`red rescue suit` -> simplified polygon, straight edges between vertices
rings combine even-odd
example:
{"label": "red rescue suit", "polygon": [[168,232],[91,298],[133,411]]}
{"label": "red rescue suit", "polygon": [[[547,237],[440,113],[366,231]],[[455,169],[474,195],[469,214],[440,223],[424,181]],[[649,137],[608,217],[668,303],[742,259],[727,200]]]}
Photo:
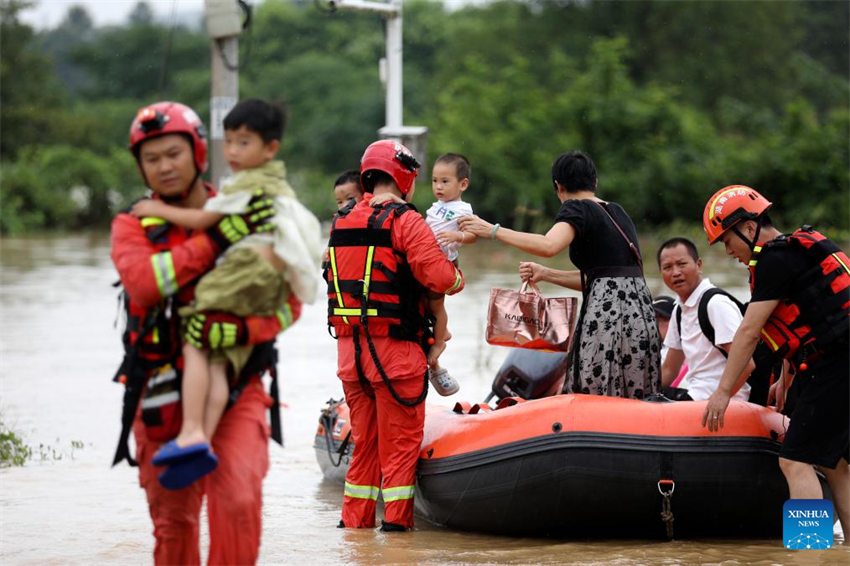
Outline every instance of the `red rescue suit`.
{"label": "red rescue suit", "polygon": [[850,259],[835,243],[809,226],[804,226],[789,235],[784,235],[762,246],[756,246],[754,257],[750,264],[750,287],[752,292],[754,285],[754,272],[759,256],[773,249],[786,246],[797,246],[806,251],[811,268],[802,275],[796,283],[796,288],[790,297],[780,301],[761,331],[761,339],[779,356],[790,359],[796,356],[801,362],[820,354],[824,347],[837,339],[846,338],[850,321]]}
{"label": "red rescue suit", "polygon": [[[330,267],[327,272],[329,303],[329,321],[338,336],[338,375],[342,382],[350,413],[354,451],[346,479],[342,515],[344,526],[353,528],[374,527],[377,496],[381,492],[385,505],[385,522],[409,528],[413,527],[413,501],[416,466],[423,436],[424,403],[408,403],[423,392],[426,380],[426,359],[421,345],[423,288],[445,294],[454,294],[464,287],[463,275],[441,252],[432,232],[412,206],[391,204],[375,208],[368,205],[373,195],[366,193],[364,199],[351,208],[345,208],[335,217],[329,244]],[[370,346],[370,340],[380,366],[376,365]],[[408,402],[404,405],[395,398],[393,392]],[[365,383],[361,383],[358,361]],[[388,379],[381,377],[381,368]]]}
{"label": "red rescue suit", "polygon": [[[248,382],[235,404],[225,412],[212,440],[213,449],[219,457],[218,469],[183,490],[169,491],[160,486],[157,478],[162,469],[151,465],[151,458],[160,446],[161,440],[152,440],[138,410],[133,424],[140,483],[147,496],[155,536],[154,563],[159,564],[200,564],[199,541],[199,519],[203,495],[207,496],[210,537],[209,564],[253,564],[257,561],[261,531],[262,481],[267,472],[269,427],[266,421],[266,411],[272,404],[257,375]],[[144,333],[138,356],[154,365],[158,361],[172,361],[181,366],[180,320],[176,313],[177,308],[192,301],[195,281],[213,266],[220,250],[206,233],[191,234],[188,230],[151,218],[139,219],[121,212],[112,222],[111,254],[127,296],[128,324],[124,340],[131,346],[138,340],[141,322],[151,313],[157,314],[154,328]],[[300,303],[294,300],[278,316],[246,318],[250,344],[258,344],[274,340],[276,334],[300,316]],[[210,197],[215,193],[212,187],[206,186]]]}

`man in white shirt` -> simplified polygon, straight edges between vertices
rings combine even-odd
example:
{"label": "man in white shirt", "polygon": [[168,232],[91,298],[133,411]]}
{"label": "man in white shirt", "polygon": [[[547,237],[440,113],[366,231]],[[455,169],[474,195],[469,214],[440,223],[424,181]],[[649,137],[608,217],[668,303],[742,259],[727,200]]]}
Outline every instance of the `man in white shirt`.
{"label": "man in white shirt", "polygon": [[[726,359],[732,340],[743,317],[738,306],[722,292],[712,295],[705,306],[708,321],[715,332],[713,342],[705,335],[699,321],[699,309],[701,300],[706,291],[714,287],[708,279],[702,279],[702,263],[695,245],[687,238],[672,238],[660,246],[657,258],[662,277],[665,283],[677,296],[676,304],[664,343],[668,351],[661,369],[662,387],[668,387],[676,377],[683,363],[687,362],[689,369],[677,387],[687,390],[687,395],[694,400],[708,399],[717,387],[726,365]],[[745,383],[735,394],[736,399],[747,401],[751,387]],[[743,372],[748,376],[755,367],[751,359]]]}

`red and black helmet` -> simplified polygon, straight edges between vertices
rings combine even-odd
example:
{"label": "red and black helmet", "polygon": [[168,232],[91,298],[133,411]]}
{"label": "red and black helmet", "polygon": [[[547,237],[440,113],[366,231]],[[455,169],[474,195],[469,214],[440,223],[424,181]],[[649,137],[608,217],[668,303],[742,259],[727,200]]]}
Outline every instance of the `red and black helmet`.
{"label": "red and black helmet", "polygon": [[191,142],[195,164],[199,175],[207,170],[208,143],[204,126],[197,114],[189,107],[176,102],[165,101],[155,103],[140,109],[131,125],[129,135],[130,149],[138,162],[139,150],[139,145],[143,142],[156,137],[169,134],[178,133],[187,135]]}
{"label": "red and black helmet", "polygon": [[392,177],[402,194],[407,195],[412,189],[420,166],[410,150],[399,142],[388,140],[380,140],[373,143],[367,147],[361,159],[361,186],[368,192],[372,192],[375,183],[370,179],[368,172],[376,170],[383,171]]}

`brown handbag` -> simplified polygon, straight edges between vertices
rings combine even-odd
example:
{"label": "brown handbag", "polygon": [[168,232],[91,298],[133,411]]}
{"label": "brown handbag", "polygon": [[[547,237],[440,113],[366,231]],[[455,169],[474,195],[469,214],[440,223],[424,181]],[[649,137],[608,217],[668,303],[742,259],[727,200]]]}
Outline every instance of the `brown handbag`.
{"label": "brown handbag", "polygon": [[547,298],[542,295],[536,285],[525,282],[520,290],[497,288],[491,289],[486,332],[486,342],[496,345],[548,351],[568,351],[571,343],[577,312],[577,299],[573,297],[561,297]]}

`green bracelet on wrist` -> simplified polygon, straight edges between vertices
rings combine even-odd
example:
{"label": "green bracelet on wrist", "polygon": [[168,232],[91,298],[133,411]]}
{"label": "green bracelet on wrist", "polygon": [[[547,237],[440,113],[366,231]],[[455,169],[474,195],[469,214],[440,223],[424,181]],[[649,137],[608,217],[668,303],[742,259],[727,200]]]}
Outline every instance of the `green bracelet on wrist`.
{"label": "green bracelet on wrist", "polygon": [[492,230],[490,237],[490,239],[494,239],[496,238],[496,234],[500,227],[500,223],[495,223]]}

